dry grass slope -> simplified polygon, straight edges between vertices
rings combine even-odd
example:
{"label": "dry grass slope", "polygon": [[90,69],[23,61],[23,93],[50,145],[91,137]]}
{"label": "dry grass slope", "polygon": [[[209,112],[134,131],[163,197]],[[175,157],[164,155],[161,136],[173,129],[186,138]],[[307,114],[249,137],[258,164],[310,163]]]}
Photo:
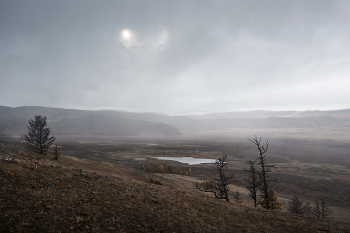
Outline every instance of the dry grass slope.
{"label": "dry grass slope", "polygon": [[147,183],[147,175],[139,171],[134,171],[116,164],[83,160],[65,156],[56,161],[44,156],[17,151],[16,162],[5,160],[6,156],[17,148],[23,146],[17,143],[0,141],[0,232],[151,232],[350,232],[350,224],[341,223],[332,221],[322,221],[284,213],[261,210],[217,200],[194,190],[179,190],[176,186],[158,185]]}

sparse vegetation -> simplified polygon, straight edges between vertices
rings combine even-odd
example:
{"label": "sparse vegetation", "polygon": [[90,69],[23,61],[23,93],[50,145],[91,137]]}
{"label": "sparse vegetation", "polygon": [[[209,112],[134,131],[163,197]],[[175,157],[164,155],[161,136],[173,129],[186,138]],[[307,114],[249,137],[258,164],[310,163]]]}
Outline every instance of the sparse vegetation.
{"label": "sparse vegetation", "polygon": [[301,233],[308,232],[320,232],[326,229],[330,232],[346,232],[350,230],[350,224],[331,221],[321,221],[311,218],[305,218],[301,216],[288,215],[278,212],[255,209],[245,206],[237,206],[236,203],[223,202],[195,190],[182,189],[164,179],[164,186],[146,183],[147,174],[115,163],[89,161],[66,156],[57,161],[35,153],[17,153],[18,164],[4,160],[5,151],[15,151],[11,148],[22,146],[11,142],[1,142],[0,153],[0,180],[1,184],[0,195],[0,232],[7,232],[152,232],[281,232]]}
{"label": "sparse vegetation", "polygon": [[[156,165],[156,166],[155,170],[154,167],[151,165],[147,164],[146,168],[143,164],[142,169],[144,172],[153,173],[169,173],[169,167],[166,165]],[[188,169],[188,171],[184,170],[182,170],[180,166],[174,166],[171,171],[171,173],[181,175],[191,175],[191,168]]]}
{"label": "sparse vegetation", "polygon": [[29,121],[28,134],[29,135],[25,135],[25,139],[27,144],[27,146],[30,150],[43,154],[47,152],[51,144],[55,141],[55,137],[51,136],[50,138],[50,132],[51,132],[50,128],[46,128],[47,124],[46,117],[42,117],[41,115],[36,115],[34,119]]}

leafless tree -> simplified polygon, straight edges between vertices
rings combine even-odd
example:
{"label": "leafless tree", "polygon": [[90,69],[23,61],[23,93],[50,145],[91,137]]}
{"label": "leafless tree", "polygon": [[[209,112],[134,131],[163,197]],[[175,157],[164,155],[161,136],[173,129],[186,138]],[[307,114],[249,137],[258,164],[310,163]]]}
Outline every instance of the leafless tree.
{"label": "leafless tree", "polygon": [[248,183],[247,187],[246,187],[249,192],[249,196],[254,200],[254,204],[256,208],[257,204],[257,196],[259,189],[259,188],[261,185],[261,181],[259,178],[259,172],[255,164],[255,161],[248,160],[249,166],[249,170],[243,170],[248,173],[249,173],[249,177],[244,180]]}
{"label": "leafless tree", "polygon": [[227,164],[227,155],[225,155],[221,158],[217,159],[214,163],[218,171],[218,177],[216,180],[216,188],[218,191],[218,195],[215,196],[220,199],[224,199],[227,201],[229,201],[228,194],[229,189],[228,185],[228,181],[234,177],[234,174],[228,175],[227,176],[225,167]]}
{"label": "leafless tree", "polygon": [[243,203],[242,202],[242,197],[238,190],[233,194],[233,197],[237,204]]}
{"label": "leafless tree", "polygon": [[312,209],[311,212],[311,216],[313,216],[315,218],[328,219],[332,219],[331,214],[333,214],[333,212],[329,207],[325,200],[323,198],[319,200],[317,200],[315,201],[315,205]]}
{"label": "leafless tree", "polygon": [[224,199],[227,201],[229,201],[228,193],[229,189],[228,185],[228,181],[234,177],[234,173],[229,175],[226,174],[226,170],[225,167],[227,164],[227,155],[223,156],[223,157],[218,159],[213,163],[216,167],[218,172],[218,176],[207,181],[204,181],[200,183],[196,182],[194,183],[195,188],[205,192],[210,192],[214,193],[215,197],[219,199]]}
{"label": "leafless tree", "polygon": [[299,198],[298,196],[294,196],[288,203],[288,204],[287,208],[290,213],[297,214],[303,214],[305,211],[305,207],[303,203]]}
{"label": "leafless tree", "polygon": [[[259,170],[261,183],[260,193],[261,191],[260,198],[260,204],[263,205],[265,204],[265,200],[268,199],[269,193],[269,186],[271,182],[276,181],[271,179],[269,173],[272,171],[270,170],[276,166],[267,164],[266,159],[266,153],[268,149],[269,145],[268,141],[267,140],[265,146],[261,144],[261,138],[258,139],[256,135],[255,138],[249,139],[252,143],[256,145],[259,152],[259,156],[258,161],[259,161],[258,165],[260,166],[260,172]],[[269,209],[269,207],[267,204],[266,208]]]}
{"label": "leafless tree", "polygon": [[56,144],[53,152],[54,156],[54,159],[57,160],[58,160],[58,159],[60,155],[60,151],[58,149],[58,145]]}
{"label": "leafless tree", "polygon": [[310,217],[312,211],[312,207],[310,203],[308,201],[304,206],[304,213],[303,214],[308,217]]}

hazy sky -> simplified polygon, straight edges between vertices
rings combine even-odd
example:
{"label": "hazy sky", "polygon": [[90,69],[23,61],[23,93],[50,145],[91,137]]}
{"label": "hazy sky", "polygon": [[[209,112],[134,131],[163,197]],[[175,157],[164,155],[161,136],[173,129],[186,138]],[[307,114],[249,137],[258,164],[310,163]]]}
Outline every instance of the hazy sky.
{"label": "hazy sky", "polygon": [[11,106],[41,106],[86,109],[119,109],[133,111],[148,111],[175,114],[263,109],[268,110],[341,109],[350,107],[350,1],[322,0],[255,0],[227,1],[183,0],[96,1],[80,0],[34,1],[0,0],[0,105]]}

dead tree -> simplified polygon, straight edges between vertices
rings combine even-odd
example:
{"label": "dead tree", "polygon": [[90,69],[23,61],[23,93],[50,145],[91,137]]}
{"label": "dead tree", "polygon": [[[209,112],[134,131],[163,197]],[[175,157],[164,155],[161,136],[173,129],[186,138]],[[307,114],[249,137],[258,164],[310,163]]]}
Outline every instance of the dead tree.
{"label": "dead tree", "polygon": [[311,216],[315,218],[328,219],[332,219],[331,214],[333,214],[333,212],[329,207],[325,200],[323,198],[319,200],[317,200],[315,201],[315,205],[312,209],[311,212]]}
{"label": "dead tree", "polygon": [[214,163],[214,164],[217,168],[219,175],[218,173],[218,177],[216,180],[216,187],[215,187],[218,191],[218,195],[215,196],[220,199],[224,199],[227,201],[229,201],[228,194],[229,189],[228,184],[228,180],[232,179],[234,176],[234,174],[228,175],[225,174],[225,167],[227,164],[227,155],[226,155],[221,158],[217,159]]}
{"label": "dead tree", "polygon": [[224,199],[227,201],[229,201],[228,193],[229,189],[228,185],[228,181],[234,177],[234,173],[230,175],[228,175],[227,176],[225,167],[227,164],[227,155],[226,155],[221,158],[218,159],[213,163],[216,167],[218,171],[218,176],[215,178],[209,179],[211,180],[200,182],[202,183],[195,182],[195,188],[205,192],[210,192],[214,193],[215,197],[219,199]]}
{"label": "dead tree", "polygon": [[259,201],[262,206],[266,206],[267,209],[269,209],[269,204],[265,205],[265,200],[269,199],[269,186],[271,182],[276,181],[277,180],[274,180],[270,179],[269,173],[272,171],[270,170],[276,166],[272,165],[268,165],[266,161],[266,153],[268,149],[269,144],[267,140],[265,145],[264,147],[261,143],[261,138],[258,139],[256,135],[255,138],[249,139],[252,143],[256,145],[259,152],[259,157],[257,160],[259,161],[258,165],[260,166],[260,172],[259,170],[260,176],[261,185],[260,190],[260,199]]}
{"label": "dead tree", "polygon": [[290,213],[297,214],[303,214],[305,211],[305,207],[303,203],[299,198],[298,196],[294,196],[288,203],[288,204],[287,208]]}
{"label": "dead tree", "polygon": [[57,160],[58,160],[58,159],[60,155],[60,151],[58,149],[58,145],[56,144],[53,152],[54,156],[54,159]]}
{"label": "dead tree", "polygon": [[238,189],[233,195],[233,197],[237,204],[243,203],[242,202],[242,196],[239,192]]}
{"label": "dead tree", "polygon": [[257,196],[259,189],[259,188],[261,185],[261,181],[259,178],[259,172],[255,164],[255,161],[248,160],[249,166],[249,170],[243,170],[248,173],[249,173],[249,177],[244,180],[248,183],[247,187],[246,187],[249,192],[249,196],[254,200],[254,204],[256,208],[257,204]]}
{"label": "dead tree", "polygon": [[304,206],[304,213],[303,214],[308,217],[310,217],[312,211],[312,207],[308,201]]}

